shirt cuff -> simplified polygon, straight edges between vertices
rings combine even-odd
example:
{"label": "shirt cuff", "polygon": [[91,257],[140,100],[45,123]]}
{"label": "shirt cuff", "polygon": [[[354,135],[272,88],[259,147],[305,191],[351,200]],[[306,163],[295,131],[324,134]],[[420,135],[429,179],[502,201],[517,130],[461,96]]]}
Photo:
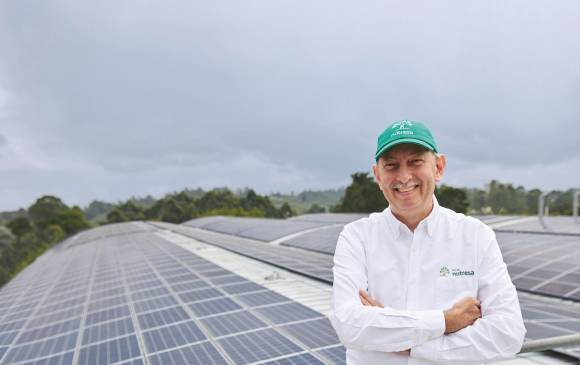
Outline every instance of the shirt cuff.
{"label": "shirt cuff", "polygon": [[421,335],[421,342],[423,342],[439,337],[443,335],[445,331],[445,320],[444,316],[443,311],[439,310],[428,310],[426,311],[420,311],[416,312],[419,322],[420,323],[424,324],[423,331]]}
{"label": "shirt cuff", "polygon": [[445,320],[443,311],[437,310],[432,311],[423,311],[419,312],[418,316],[427,326],[424,334],[422,343],[411,348],[410,356],[414,358],[433,359],[438,350],[437,347],[438,341],[434,341],[434,339],[438,338],[444,334],[445,330]]}

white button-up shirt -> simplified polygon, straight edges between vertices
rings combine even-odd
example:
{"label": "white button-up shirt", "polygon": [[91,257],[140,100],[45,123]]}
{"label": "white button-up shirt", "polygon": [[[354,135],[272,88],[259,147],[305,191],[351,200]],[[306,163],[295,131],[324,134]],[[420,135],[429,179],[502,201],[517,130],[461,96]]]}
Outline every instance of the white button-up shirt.
{"label": "white button-up shirt", "polygon": [[[526,330],[524,326],[516,290],[510,279],[493,231],[480,221],[439,206],[434,197],[434,206],[429,216],[412,232],[393,215],[389,208],[346,225],[339,237],[334,258],[334,276],[331,321],[342,342],[347,348],[347,361],[348,365],[409,364],[461,360],[487,361],[510,357],[520,351]],[[445,322],[443,312],[459,300],[468,296],[477,297],[481,302],[482,317],[472,325],[454,333],[445,335]],[[384,308],[363,306],[359,298],[358,289],[365,289],[374,298],[383,304]],[[410,357],[393,353],[411,348]]]}

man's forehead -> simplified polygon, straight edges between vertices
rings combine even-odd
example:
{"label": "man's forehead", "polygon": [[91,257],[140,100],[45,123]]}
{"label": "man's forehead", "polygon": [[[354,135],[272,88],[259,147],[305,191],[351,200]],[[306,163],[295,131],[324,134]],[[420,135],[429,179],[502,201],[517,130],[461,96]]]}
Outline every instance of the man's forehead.
{"label": "man's forehead", "polygon": [[401,155],[410,155],[408,156],[417,155],[421,155],[425,153],[430,152],[429,150],[425,148],[415,144],[400,144],[390,149],[381,155],[381,158],[386,159],[395,159]]}

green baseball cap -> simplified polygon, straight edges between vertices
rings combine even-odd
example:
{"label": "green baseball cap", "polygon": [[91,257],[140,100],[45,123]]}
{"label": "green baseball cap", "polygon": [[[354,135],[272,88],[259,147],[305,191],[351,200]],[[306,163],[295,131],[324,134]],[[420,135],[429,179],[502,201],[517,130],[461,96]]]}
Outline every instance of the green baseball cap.
{"label": "green baseball cap", "polygon": [[434,139],[430,131],[423,123],[406,120],[402,120],[393,123],[382,132],[378,139],[375,157],[377,163],[382,154],[394,146],[405,143],[409,143],[418,145],[432,151],[437,152],[437,147]]}

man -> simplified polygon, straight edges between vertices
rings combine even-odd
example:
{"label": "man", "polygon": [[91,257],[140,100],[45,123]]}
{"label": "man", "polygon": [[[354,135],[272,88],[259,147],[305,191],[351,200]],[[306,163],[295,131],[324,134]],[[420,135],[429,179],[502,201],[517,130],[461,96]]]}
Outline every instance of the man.
{"label": "man", "polygon": [[375,180],[389,204],[387,209],[346,225],[339,237],[334,258],[333,308],[330,319],[343,344],[347,347],[347,363],[351,365],[414,363],[419,359],[435,361],[453,360],[462,362],[495,360],[512,356],[520,350],[525,332],[516,290],[510,279],[493,231],[481,222],[440,206],[434,196],[435,184],[441,180],[446,166],[446,156],[438,154],[435,139],[424,124],[404,120],[392,124],[379,136],[373,169]]}

